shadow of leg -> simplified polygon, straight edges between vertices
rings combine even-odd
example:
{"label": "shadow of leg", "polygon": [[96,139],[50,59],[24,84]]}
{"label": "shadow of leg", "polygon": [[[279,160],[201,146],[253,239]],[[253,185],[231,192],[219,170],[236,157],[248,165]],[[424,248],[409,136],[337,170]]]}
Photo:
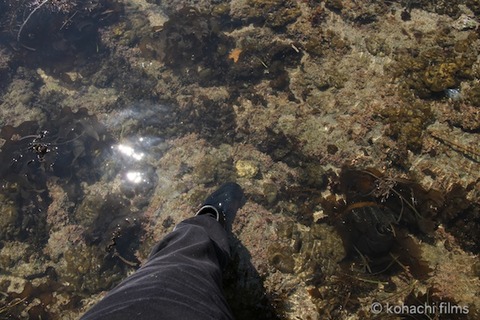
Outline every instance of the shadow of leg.
{"label": "shadow of leg", "polygon": [[251,256],[249,251],[241,242],[238,238],[234,237],[230,240],[232,245],[231,252],[231,261],[224,272],[223,283],[226,298],[233,312],[235,319],[239,320],[262,319],[281,319],[285,318],[281,314],[280,308],[276,308],[273,297],[266,292],[263,282],[263,280],[251,262]]}

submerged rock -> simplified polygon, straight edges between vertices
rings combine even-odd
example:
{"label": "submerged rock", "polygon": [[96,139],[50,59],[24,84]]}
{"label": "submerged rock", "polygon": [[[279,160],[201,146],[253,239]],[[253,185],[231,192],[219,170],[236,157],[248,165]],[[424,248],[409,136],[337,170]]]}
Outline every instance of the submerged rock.
{"label": "submerged rock", "polygon": [[257,174],[259,170],[258,166],[252,161],[246,160],[240,160],[236,162],[235,166],[238,177],[250,179],[255,177]]}

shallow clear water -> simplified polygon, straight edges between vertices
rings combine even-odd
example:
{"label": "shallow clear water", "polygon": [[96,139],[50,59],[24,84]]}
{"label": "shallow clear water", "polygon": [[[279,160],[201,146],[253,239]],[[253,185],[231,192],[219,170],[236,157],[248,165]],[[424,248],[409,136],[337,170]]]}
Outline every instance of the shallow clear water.
{"label": "shallow clear water", "polygon": [[[468,1],[445,6],[441,3],[359,3],[347,1],[308,2],[272,1],[201,1],[193,8],[188,1],[153,4],[142,1],[98,2],[75,4],[8,0],[0,5],[0,137],[3,142],[0,152],[0,319],[75,319],[145,261],[152,246],[182,220],[192,215],[208,194],[224,181],[237,181],[245,190],[248,201],[237,217],[232,233],[233,262],[225,274],[225,291],[237,318],[332,319],[394,317],[387,305],[423,306],[442,303],[461,307],[458,312],[436,309],[428,311],[426,317],[472,319],[479,317],[480,152],[478,148],[479,114],[478,6]],[[373,303],[379,303],[383,309],[378,312]]]}

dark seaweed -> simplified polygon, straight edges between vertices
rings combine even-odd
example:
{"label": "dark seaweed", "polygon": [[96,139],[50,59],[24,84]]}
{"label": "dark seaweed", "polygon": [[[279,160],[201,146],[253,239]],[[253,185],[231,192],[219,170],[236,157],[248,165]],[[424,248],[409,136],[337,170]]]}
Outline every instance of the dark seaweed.
{"label": "dark seaweed", "polygon": [[[182,80],[187,83],[197,83],[206,86],[227,84],[242,88],[245,82],[251,83],[264,79],[271,80],[271,86],[278,90],[288,90],[289,79],[285,68],[298,65],[302,55],[296,47],[279,41],[271,42],[256,42],[244,45],[240,48],[235,48],[234,40],[225,33],[238,26],[244,24],[229,17],[213,15],[190,7],[186,7],[171,14],[161,30],[141,39],[138,47],[146,57],[159,59],[182,76]],[[238,56],[235,60],[229,55],[234,49],[240,50]]]}
{"label": "dark seaweed", "polygon": [[376,270],[384,270],[386,266],[392,263],[392,258],[410,266],[413,273],[417,271],[419,278],[426,274],[423,264],[419,259],[418,249],[411,242],[406,235],[411,232],[424,242],[433,242],[435,230],[441,223],[449,233],[454,234],[462,248],[476,254],[479,249],[479,206],[467,200],[468,190],[456,185],[447,193],[435,190],[426,190],[412,180],[391,177],[373,168],[362,170],[350,169],[346,168],[341,173],[338,181],[334,176],[332,188],[337,192],[345,195],[345,203],[338,203],[332,199],[323,199],[322,204],[330,216],[332,223],[338,226],[340,232],[343,236],[347,252],[351,255],[360,254],[369,258],[370,267],[376,265]]}
{"label": "dark seaweed", "polygon": [[[143,230],[141,226],[141,218],[138,213],[131,212],[132,204],[126,199],[117,195],[109,194],[98,210],[98,215],[94,222],[86,231],[84,235],[88,245],[96,245],[105,251],[105,268],[116,263],[123,266],[138,266],[139,262],[135,256],[135,252],[139,244],[138,240]],[[116,260],[121,259],[120,263]]]}
{"label": "dark seaweed", "polygon": [[100,165],[104,158],[105,152],[109,152],[113,139],[102,125],[97,121],[96,117],[89,115],[85,108],[73,113],[69,108],[64,108],[56,118],[47,120],[43,125],[33,121],[24,122],[17,127],[9,126],[4,126],[0,133],[0,137],[5,140],[0,153],[0,161],[3,165],[0,169],[0,192],[14,200],[19,208],[17,220],[14,228],[5,233],[7,238],[24,239],[33,237],[36,241],[45,242],[47,236],[45,219],[47,208],[51,201],[48,191],[47,182],[53,178],[58,178],[57,182],[64,188],[70,201],[78,201],[82,196],[81,182],[93,183],[101,177]]}
{"label": "dark seaweed", "polygon": [[363,254],[371,256],[379,256],[387,254],[392,248],[395,236],[393,226],[395,222],[395,218],[392,212],[373,203],[361,204],[351,208],[345,216],[345,222],[351,242],[356,250]]}
{"label": "dark seaweed", "polygon": [[85,64],[95,65],[95,69],[100,68],[100,59],[89,59],[90,56],[100,57],[107,52],[101,44],[99,29],[116,21],[123,10],[121,6],[114,1],[108,0],[74,1],[44,1],[22,0],[4,0],[0,6],[0,42],[8,43],[8,47],[15,58],[11,65],[12,69],[22,66],[29,66],[35,69],[40,67],[48,73],[53,73],[61,77],[66,72]]}
{"label": "dark seaweed", "polygon": [[233,45],[232,40],[221,31],[221,27],[220,20],[208,14],[200,12],[194,8],[186,7],[170,15],[169,20],[164,24],[163,29],[158,35],[158,39],[153,37],[147,42],[152,42],[152,46],[159,57],[166,65],[183,74],[185,82],[194,82],[200,79],[210,82],[216,82],[222,78],[229,64],[227,57],[228,51]]}

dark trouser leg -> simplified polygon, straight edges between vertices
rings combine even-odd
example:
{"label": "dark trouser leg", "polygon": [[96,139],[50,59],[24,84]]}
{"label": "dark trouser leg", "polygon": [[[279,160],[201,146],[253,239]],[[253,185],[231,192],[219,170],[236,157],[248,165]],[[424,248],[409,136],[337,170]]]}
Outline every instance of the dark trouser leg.
{"label": "dark trouser leg", "polygon": [[229,259],[229,248],[226,231],[216,220],[208,216],[198,216],[182,222],[154,248],[148,262],[106,295],[104,299],[87,312],[82,319],[184,319],[234,319],[224,297],[222,287],[222,271]]}

